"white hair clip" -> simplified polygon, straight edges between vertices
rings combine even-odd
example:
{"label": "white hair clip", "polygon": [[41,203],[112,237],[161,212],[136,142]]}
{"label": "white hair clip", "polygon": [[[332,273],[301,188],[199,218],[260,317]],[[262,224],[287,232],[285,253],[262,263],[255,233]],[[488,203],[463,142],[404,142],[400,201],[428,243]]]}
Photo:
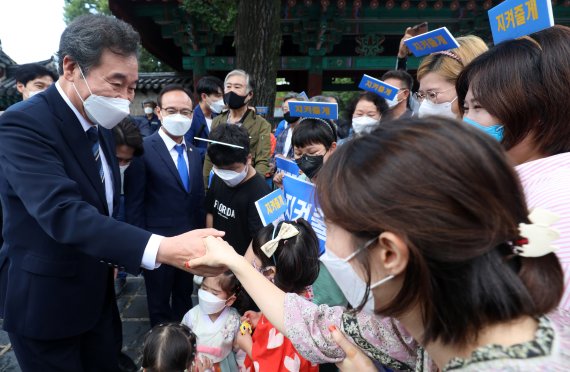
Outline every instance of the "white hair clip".
{"label": "white hair clip", "polygon": [[559,220],[559,216],[544,209],[537,208],[532,210],[528,217],[532,224],[519,223],[519,231],[522,239],[516,240],[513,244],[513,250],[515,254],[525,257],[540,257],[556,251],[557,247],[550,244],[555,240],[559,238],[559,232],[549,226]]}
{"label": "white hair clip", "polygon": [[272,257],[278,246],[280,240],[283,240],[291,238],[299,234],[299,230],[292,225],[285,222],[281,224],[278,235],[271,240],[265,243],[261,248],[267,257]]}

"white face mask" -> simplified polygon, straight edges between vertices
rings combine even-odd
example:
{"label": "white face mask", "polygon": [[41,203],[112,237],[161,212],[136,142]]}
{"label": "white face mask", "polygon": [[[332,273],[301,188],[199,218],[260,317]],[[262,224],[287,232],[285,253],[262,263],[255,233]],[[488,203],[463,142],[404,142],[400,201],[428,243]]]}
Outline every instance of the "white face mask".
{"label": "white face mask", "polygon": [[218,114],[222,111],[225,106],[223,99],[219,99],[219,100],[213,102],[209,104],[211,111],[217,114]]}
{"label": "white face mask", "polygon": [[457,119],[457,115],[452,112],[452,106],[453,102],[458,98],[456,97],[450,102],[441,103],[437,104],[432,102],[427,99],[424,99],[421,104],[418,111],[418,118],[424,118],[430,116],[440,116],[449,118],[453,119]]}
{"label": "white face mask", "polygon": [[198,289],[199,308],[206,314],[214,314],[218,313],[223,310],[226,306],[226,301],[219,298],[213,294],[202,289]]}
{"label": "white face mask", "polygon": [[173,115],[163,116],[162,119],[162,125],[166,130],[170,134],[178,137],[183,136],[187,133],[190,128],[192,123],[191,119],[186,116],[179,114],[171,114]]}
{"label": "white face mask", "polygon": [[152,114],[154,110],[152,109],[154,108],[149,107],[145,107],[144,110],[145,114],[149,115]]}
{"label": "white face mask", "polygon": [[[329,271],[346,298],[353,308],[357,307],[363,299],[366,286],[365,282],[360,278],[350,263],[336,256],[331,250],[327,249],[323,255],[319,258]],[[369,313],[373,313],[374,309],[374,301],[371,291],[363,310]]]}
{"label": "white face mask", "polygon": [[391,100],[386,100],[386,104],[387,103],[389,108],[391,109],[398,105],[398,104],[403,101],[398,101],[397,96],[397,95]]}
{"label": "white face mask", "polygon": [[45,90],[37,90],[35,91],[29,91],[28,94],[28,98],[30,98],[44,91]]}
{"label": "white face mask", "polygon": [[80,67],[80,72],[91,95],[85,100],[82,99],[74,83],[72,84],[76,92],[83,103],[86,114],[91,122],[107,129],[111,129],[117,125],[123,119],[130,114],[130,101],[125,99],[100,96],[93,94]]}
{"label": "white face mask", "polygon": [[373,118],[368,116],[362,116],[360,117],[353,117],[352,122],[352,126],[356,134],[362,134],[369,133],[379,124],[379,120]]}
{"label": "white face mask", "polygon": [[213,167],[214,173],[224,181],[228,187],[234,187],[240,184],[244,180],[247,175],[248,171],[248,166],[247,164],[241,172],[237,172],[229,170],[219,169],[217,167]]}

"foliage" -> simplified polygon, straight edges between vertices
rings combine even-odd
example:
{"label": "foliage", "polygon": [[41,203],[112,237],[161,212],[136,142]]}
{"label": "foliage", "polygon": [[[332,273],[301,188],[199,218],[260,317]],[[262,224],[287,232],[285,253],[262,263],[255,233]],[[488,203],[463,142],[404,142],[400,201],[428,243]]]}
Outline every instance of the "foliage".
{"label": "foliage", "polygon": [[108,0],[65,0],[64,9],[64,20],[66,24],[69,24],[72,20],[81,15],[88,14],[104,14],[111,15],[109,8]]}
{"label": "foliage", "polygon": [[206,20],[208,24],[215,33],[222,35],[228,34],[234,30],[237,13],[237,1],[233,0],[184,0],[181,6],[193,19],[200,20]]}
{"label": "foliage", "polygon": [[[65,0],[64,7],[64,21],[68,24],[74,19],[79,16],[91,13],[92,14],[101,14],[112,15],[109,6],[108,0]],[[141,47],[141,51],[139,59],[139,70],[145,72],[158,72],[173,71],[170,67],[159,60],[145,49]]]}

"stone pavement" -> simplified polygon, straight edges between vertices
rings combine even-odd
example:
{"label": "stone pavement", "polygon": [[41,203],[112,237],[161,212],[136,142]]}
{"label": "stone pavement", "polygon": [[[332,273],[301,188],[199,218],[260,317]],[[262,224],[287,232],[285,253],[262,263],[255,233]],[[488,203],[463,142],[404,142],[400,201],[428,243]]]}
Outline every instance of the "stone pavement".
{"label": "stone pavement", "polygon": [[[122,320],[123,332],[123,351],[132,358],[140,368],[142,346],[144,338],[149,329],[149,323],[144,282],[142,277],[138,277],[128,276],[127,283],[117,300],[118,305]],[[15,372],[20,371],[13,351],[11,348],[7,333],[0,329],[0,371],[5,372]]]}

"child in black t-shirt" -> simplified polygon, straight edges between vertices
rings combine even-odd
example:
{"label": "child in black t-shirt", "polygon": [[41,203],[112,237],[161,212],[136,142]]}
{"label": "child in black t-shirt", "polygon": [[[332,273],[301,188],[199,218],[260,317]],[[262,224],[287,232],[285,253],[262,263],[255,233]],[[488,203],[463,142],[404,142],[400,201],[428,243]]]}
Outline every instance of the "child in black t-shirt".
{"label": "child in black t-shirt", "polygon": [[206,226],[215,228],[226,232],[224,239],[235,248],[237,252],[244,255],[253,237],[263,226],[254,203],[271,191],[263,178],[255,170],[251,165],[252,157],[250,153],[250,138],[248,132],[244,127],[233,124],[223,124],[218,126],[210,133],[209,140],[213,142],[208,146],[207,153],[213,164],[214,175],[212,179],[206,197]]}

